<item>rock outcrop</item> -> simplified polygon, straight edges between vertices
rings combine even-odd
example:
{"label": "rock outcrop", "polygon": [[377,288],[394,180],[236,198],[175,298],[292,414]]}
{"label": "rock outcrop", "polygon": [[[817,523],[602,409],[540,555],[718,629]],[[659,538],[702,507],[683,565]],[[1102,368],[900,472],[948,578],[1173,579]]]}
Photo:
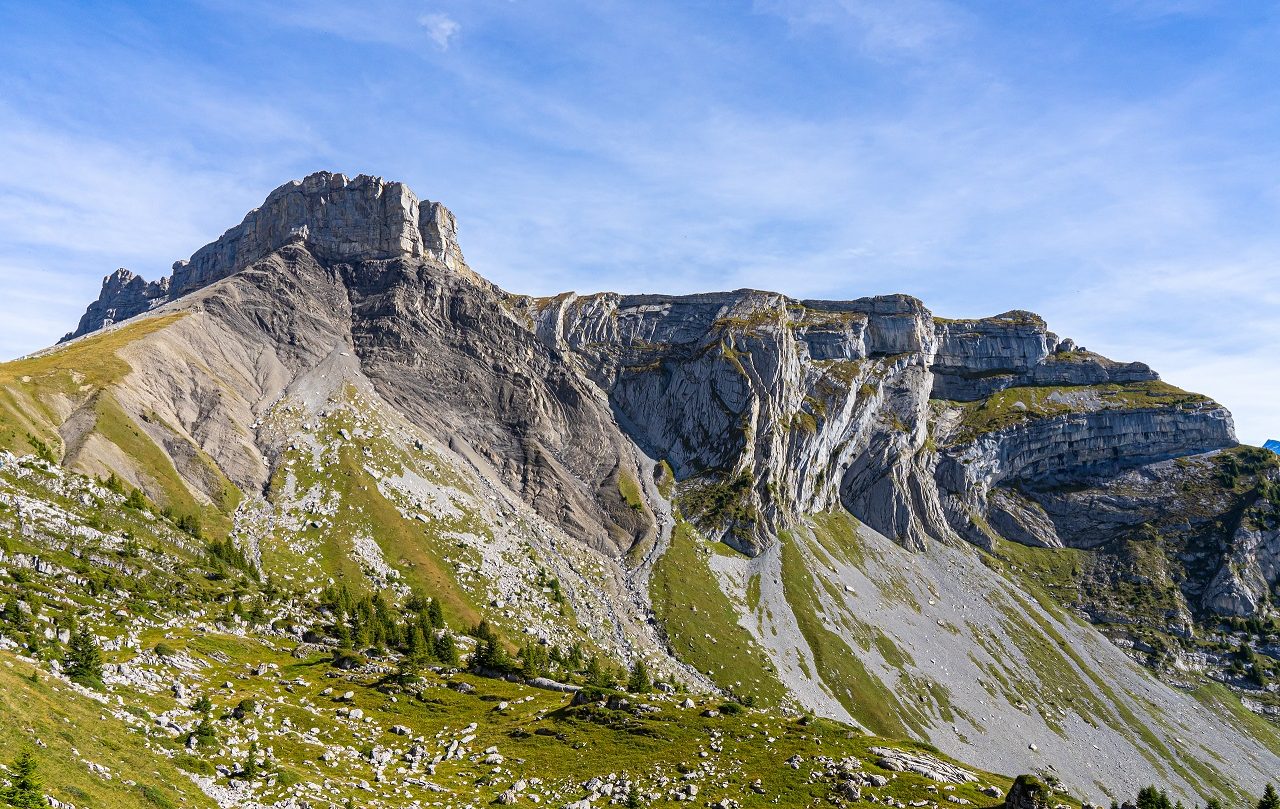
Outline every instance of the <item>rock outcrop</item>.
{"label": "rock outcrop", "polygon": [[1046,784],[1034,775],[1024,774],[1017,777],[1011,787],[1005,799],[1004,805],[1005,809],[1048,809],[1049,805],[1050,792]]}
{"label": "rock outcrop", "polygon": [[76,329],[63,337],[63,342],[104,327],[137,316],[167,301],[169,296],[170,279],[166,278],[150,283],[125,268],[120,268],[103,280],[99,298],[88,306]]}
{"label": "rock outcrop", "polygon": [[174,263],[171,278],[149,283],[123,269],[105,279],[99,300],[91,305],[76,330],[63,339],[77,337],[140,313],[167,300],[173,300],[228,277],[290,243],[303,243],[316,258],[327,263],[356,263],[397,258],[428,258],[454,270],[466,266],[456,239],[456,223],[452,213],[439,203],[419,200],[404,184],[362,174],[350,179],[340,174],[319,172],[276,188],[259,207],[249,212],[242,222],[185,260]]}

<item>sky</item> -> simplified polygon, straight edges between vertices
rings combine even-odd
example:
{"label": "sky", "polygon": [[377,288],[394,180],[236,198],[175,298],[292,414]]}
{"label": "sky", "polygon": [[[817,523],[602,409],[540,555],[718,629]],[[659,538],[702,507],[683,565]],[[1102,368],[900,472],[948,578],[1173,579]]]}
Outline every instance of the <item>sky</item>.
{"label": "sky", "polygon": [[752,287],[803,297],[844,298],[899,292],[916,295],[941,317],[972,317],[1025,308],[1042,314],[1055,332],[1114,359],[1146,361],[1172,383],[1213,396],[1234,411],[1240,440],[1254,444],[1280,434],[1280,6],[1256,0],[1089,0],[1085,1],[809,0],[678,1],[368,0],[40,3],[0,1],[0,359],[48,346],[72,328],[107,273],[122,265],[152,280],[233,225],[278,185],[320,169],[403,180],[421,197],[444,202],[458,216],[462,248],[471,266],[512,292],[689,292]]}

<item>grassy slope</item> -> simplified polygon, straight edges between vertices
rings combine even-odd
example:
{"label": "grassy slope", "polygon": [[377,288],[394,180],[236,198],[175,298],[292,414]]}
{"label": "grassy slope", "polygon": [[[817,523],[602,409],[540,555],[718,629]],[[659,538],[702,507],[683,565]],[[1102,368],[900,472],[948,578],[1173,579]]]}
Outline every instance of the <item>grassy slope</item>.
{"label": "grassy slope", "polygon": [[745,628],[738,624],[739,611],[719,587],[705,557],[711,550],[690,524],[680,520],[674,532],[670,547],[654,567],[650,588],[655,614],[664,627],[672,649],[681,659],[710,676],[719,686],[742,696],[751,696],[763,704],[777,705],[785,700],[786,690],[766,666],[767,657]]}
{"label": "grassy slope", "polygon": [[[884,742],[830,722],[807,723],[765,709],[705,717],[702,710],[720,705],[719,698],[681,709],[683,695],[630,697],[657,707],[647,715],[592,706],[571,707],[563,694],[462,674],[425,672],[421,683],[406,688],[387,682],[377,669],[349,673],[332,668],[328,654],[294,657],[294,642],[280,636],[237,635],[212,624],[232,589],[254,598],[256,584],[241,577],[205,579],[201,572],[209,560],[184,548],[182,534],[109,498],[84,506],[85,479],[42,472],[38,465],[0,469],[0,481],[33,497],[45,487],[63,488],[67,496],[45,495],[68,511],[112,512],[113,529],[133,532],[138,546],[128,555],[110,556],[135,571],[98,590],[71,583],[59,573],[0,568],[0,602],[16,594],[54,620],[71,609],[106,639],[140,628],[139,648],[105,652],[106,662],[127,664],[155,686],[144,691],[124,681],[107,685],[111,712],[80,695],[47,672],[49,667],[0,651],[0,758],[11,761],[23,746],[36,751],[52,795],[80,806],[209,806],[176,768],[211,776],[217,766],[233,773],[242,768],[253,734],[272,763],[256,783],[257,798],[275,802],[296,791],[316,806],[351,799],[362,807],[400,807],[439,800],[488,803],[518,778],[541,777],[548,806],[582,798],[582,781],[610,773],[628,774],[665,797],[653,805],[673,804],[669,792],[689,774],[702,790],[698,802],[732,796],[746,807],[813,805],[829,798],[833,785],[814,758],[857,756],[869,772],[885,774],[867,750]],[[444,752],[450,741],[472,735],[463,758],[438,764],[435,774],[416,773],[448,793],[439,793],[402,779],[400,756],[412,742],[389,730],[401,724],[428,749],[428,757]],[[186,730],[196,722],[189,697],[180,704],[168,686],[177,681],[212,700],[217,743],[188,751],[185,731],[170,731],[154,720],[161,712]],[[937,798],[924,778],[902,773],[877,793],[904,802]],[[76,564],[69,554],[15,540],[9,550],[35,553],[57,565]],[[394,751],[382,782],[368,755],[379,747]],[[954,794],[981,807],[992,802],[968,784]],[[697,604],[719,606],[730,616],[723,595],[701,593]],[[230,712],[248,698],[262,708],[237,720]],[[358,722],[338,714],[348,704],[365,712]],[[90,772],[85,760],[110,768],[110,780]],[[506,761],[494,764],[483,751],[496,746]],[[163,642],[174,657],[159,658],[149,651]],[[13,531],[12,510],[0,512],[5,532]],[[476,690],[467,694],[446,686],[460,680]],[[1006,788],[1009,780],[987,775],[982,782]],[[172,571],[155,566],[159,560],[181,559]],[[804,761],[798,769],[780,764],[796,754]],[[167,602],[164,596],[182,586],[186,595]],[[109,554],[80,539],[83,552]],[[692,580],[714,586],[709,570]],[[45,655],[61,657],[65,650],[47,646]],[[354,693],[349,703],[334,699],[348,689]],[[217,775],[218,786],[229,786],[228,776]],[[38,683],[25,679],[38,666]],[[759,778],[763,795],[749,788]]]}
{"label": "grassy slope", "polygon": [[[406,582],[438,597],[452,625],[463,627],[476,624],[481,616],[470,597],[460,589],[445,557],[451,546],[443,534],[449,531],[484,530],[470,514],[456,520],[436,520],[430,523],[407,520],[381,491],[362,460],[369,456],[395,474],[417,466],[387,439],[380,429],[365,425],[364,437],[343,441],[336,451],[337,462],[314,469],[309,452],[300,448],[288,451],[273,480],[270,498],[279,506],[287,475],[292,474],[299,492],[315,489],[336,495],[338,509],[329,527],[304,526],[298,535],[278,529],[262,543],[264,567],[279,571],[304,569],[317,563],[322,574],[346,581],[353,588],[360,589],[363,576],[352,550],[356,535],[366,534],[375,540],[388,563],[402,574]],[[342,430],[351,435],[357,429],[349,409],[338,409],[316,424],[314,432],[323,441],[334,441]],[[316,553],[299,552],[297,535],[315,544]],[[449,479],[451,485],[462,486],[461,480]],[[300,425],[290,428],[301,433]]]}
{"label": "grassy slope", "polygon": [[132,368],[116,354],[118,350],[181,319],[186,313],[177,313],[158,317],[146,318],[122,327],[87,337],[37,356],[0,364],[0,447],[20,454],[35,451],[29,434],[53,447],[61,446],[56,430],[61,422],[50,404],[56,399],[82,401],[123,378]]}
{"label": "grassy slope", "polygon": [[[732,795],[744,806],[803,806],[825,801],[832,791],[832,781],[810,778],[814,756],[859,757],[868,772],[889,775],[867,750],[887,743],[827,721],[804,723],[760,710],[708,718],[701,715],[704,704],[681,710],[673,699],[650,699],[659,710],[642,716],[595,706],[568,707],[567,696],[462,674],[445,679],[431,673],[410,692],[379,686],[376,676],[339,674],[321,660],[301,660],[247,638],[179,635],[168,642],[209,664],[192,690],[212,697],[220,740],[213,746],[187,753],[181,742],[144,721],[146,737],[110,716],[100,720],[95,702],[69,694],[70,688],[46,676],[35,686],[16,674],[30,667],[0,652],[0,674],[0,698],[18,704],[18,724],[51,745],[39,752],[47,776],[56,772],[61,788],[48,790],[57,797],[76,799],[62,784],[83,790],[94,799],[87,805],[148,806],[137,787],[122,785],[122,774],[161,788],[173,799],[174,788],[187,792],[192,806],[206,806],[172,763],[208,773],[215,764],[235,770],[243,765],[247,739],[256,731],[263,749],[272,751],[274,780],[259,781],[258,798],[275,801],[287,796],[287,783],[328,781],[323,789],[304,791],[310,800],[355,801],[358,806],[406,806],[414,800],[437,800],[442,793],[378,783],[366,753],[380,746],[404,750],[410,741],[387,732],[392,725],[404,725],[435,754],[451,739],[474,734],[464,759],[442,763],[428,780],[453,795],[484,805],[519,778],[540,778],[558,803],[582,797],[581,782],[612,772],[640,780],[645,789],[658,790],[657,778],[699,771],[700,800]],[[926,778],[901,773],[876,794],[904,801],[936,799]],[[177,708],[176,720],[186,725],[195,718],[165,693],[127,697],[140,717]],[[101,781],[69,752],[74,744],[86,759],[109,766],[117,775],[112,781]],[[957,787],[953,794],[982,807],[994,803],[973,785]],[[247,698],[266,708],[239,721],[229,717],[229,710]],[[0,753],[11,758],[31,737],[20,733],[0,742]],[[274,663],[281,668],[265,676],[246,676],[246,662]],[[361,708],[365,716],[355,723],[336,713],[345,704]],[[479,752],[496,746],[506,761],[495,767]],[[353,691],[351,702],[339,704],[322,690]],[[469,682],[477,691],[468,695],[444,686],[449,682]],[[341,750],[335,766],[319,760],[324,748]],[[1009,779],[985,774],[981,782],[1007,788]],[[807,763],[794,769],[781,763],[796,754]],[[304,735],[282,729],[287,718],[293,727],[316,730]],[[765,793],[756,795],[747,786],[759,778]],[[677,801],[659,800],[652,805],[674,805]]]}
{"label": "grassy slope", "polygon": [[[122,809],[165,809],[169,807],[212,807],[216,804],[180,772],[168,758],[149,749],[145,733],[110,715],[103,705],[47,674],[38,674],[36,683],[30,679],[34,667],[7,653],[0,653],[0,759],[9,765],[24,748],[36,756],[48,795],[80,807],[118,807]],[[89,770],[86,761],[106,767],[112,774],[110,780]]]}
{"label": "grassy slope", "polygon": [[62,455],[60,412],[72,407],[88,407],[94,418],[93,432],[116,447],[133,463],[129,477],[142,481],[153,500],[177,513],[199,517],[207,534],[224,537],[230,527],[229,517],[241,495],[204,453],[197,450],[212,479],[218,483],[214,504],[196,498],[166,453],[119,404],[110,389],[132,370],[117,352],[122,348],[179,321],[186,313],[175,313],[141,320],[85,338],[37,356],[0,364],[0,448],[23,454],[47,446],[54,456]]}

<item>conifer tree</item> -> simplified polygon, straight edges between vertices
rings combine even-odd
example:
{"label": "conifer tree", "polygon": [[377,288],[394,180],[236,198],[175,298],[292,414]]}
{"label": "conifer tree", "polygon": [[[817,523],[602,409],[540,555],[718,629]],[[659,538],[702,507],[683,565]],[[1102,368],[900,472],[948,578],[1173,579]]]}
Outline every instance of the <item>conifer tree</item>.
{"label": "conifer tree", "polygon": [[21,809],[45,809],[48,805],[44,797],[42,780],[38,773],[38,764],[34,756],[28,751],[24,750],[18,756],[9,772],[9,785],[2,793],[4,801],[9,805]]}
{"label": "conifer tree", "polygon": [[549,663],[549,655],[544,645],[529,640],[521,651],[521,670],[524,677],[530,679],[541,677],[545,674]]}
{"label": "conifer tree", "polygon": [[598,685],[603,676],[602,667],[597,657],[593,655],[587,659],[584,672],[585,678],[588,684],[593,685]]}
{"label": "conifer tree", "polygon": [[140,489],[136,489],[131,490],[125,501],[125,505],[132,509],[141,511],[146,509],[147,505],[146,500]]}
{"label": "conifer tree", "polygon": [[1280,809],[1280,798],[1272,784],[1268,783],[1266,786],[1262,797],[1258,803],[1257,809]]}
{"label": "conifer tree", "polygon": [[459,661],[456,645],[451,634],[447,631],[443,631],[433,637],[433,644],[434,656],[443,664],[450,666],[457,666]]}
{"label": "conifer tree", "polygon": [[415,623],[407,632],[404,653],[404,658],[412,662],[415,666],[419,666],[429,658],[432,651],[421,626]]}
{"label": "conifer tree", "polygon": [[630,671],[627,687],[628,692],[640,694],[649,693],[652,689],[652,683],[645,664],[642,660],[637,659]]}
{"label": "conifer tree", "polygon": [[1138,809],[1172,809],[1172,804],[1167,794],[1163,791],[1158,789],[1153,785],[1139,789],[1136,802]]}
{"label": "conifer tree", "polygon": [[427,608],[427,616],[431,627],[442,630],[445,626],[445,621],[442,608],[438,599],[432,598]]}
{"label": "conifer tree", "polygon": [[85,626],[81,626],[72,637],[68,656],[66,662],[66,670],[69,677],[75,682],[90,688],[101,688],[103,672],[101,653],[96,637]]}
{"label": "conifer tree", "polygon": [[257,759],[259,750],[257,741],[254,741],[250,743],[243,771],[244,778],[251,781],[257,778],[260,773],[260,766]]}

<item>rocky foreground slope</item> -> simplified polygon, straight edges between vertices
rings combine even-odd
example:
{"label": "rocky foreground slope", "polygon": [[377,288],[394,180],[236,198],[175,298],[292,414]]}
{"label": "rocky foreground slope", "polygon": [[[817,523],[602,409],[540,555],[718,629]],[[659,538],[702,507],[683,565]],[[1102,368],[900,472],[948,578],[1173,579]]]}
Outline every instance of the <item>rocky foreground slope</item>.
{"label": "rocky foreground slope", "polygon": [[[920,739],[987,770],[1051,773],[1084,799],[1128,795],[1145,783],[1160,783],[1189,800],[1257,788],[1280,764],[1271,725],[1240,706],[1268,711],[1273,589],[1280,576],[1277,459],[1236,445],[1229,414],[1213,400],[1166,385],[1144,364],[1114,362],[1061,339],[1027,311],[962,322],[934,317],[917,299],[896,295],[845,301],[803,301],[756,290],[686,296],[594,294],[531,298],[501,291],[465,265],[452,214],[394,182],[321,173],[279,188],[240,224],[153,283],[118,270],[63,346],[0,367],[0,446],[121,484],[242,553],[254,572],[316,596],[331,579],[405,600],[415,586],[433,593],[459,628],[486,617],[510,639],[587,647],[627,664],[639,660],[685,688],[825,715],[883,736]],[[29,551],[58,547],[57,532],[34,533]]]}

